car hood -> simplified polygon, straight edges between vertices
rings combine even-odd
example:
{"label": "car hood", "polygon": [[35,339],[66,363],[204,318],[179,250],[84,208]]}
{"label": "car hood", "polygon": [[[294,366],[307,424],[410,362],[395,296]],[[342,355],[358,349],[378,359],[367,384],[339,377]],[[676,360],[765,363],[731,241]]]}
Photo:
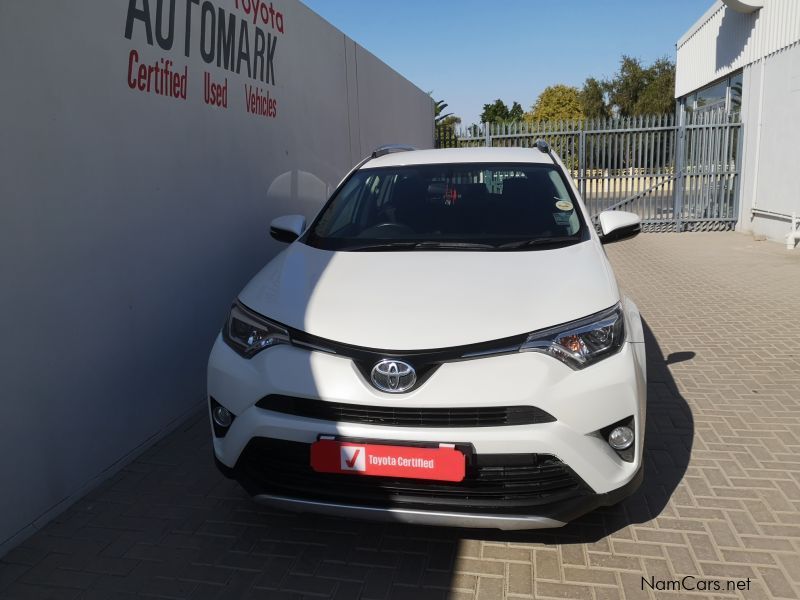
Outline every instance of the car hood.
{"label": "car hood", "polygon": [[316,249],[296,241],[264,267],[239,295],[242,303],[268,318],[322,338],[363,347],[388,350],[415,350],[441,348],[483,342],[532,331],[580,318],[612,306],[619,301],[619,292],[602,247],[593,240],[560,248],[510,252],[458,251],[385,251],[338,252]]}

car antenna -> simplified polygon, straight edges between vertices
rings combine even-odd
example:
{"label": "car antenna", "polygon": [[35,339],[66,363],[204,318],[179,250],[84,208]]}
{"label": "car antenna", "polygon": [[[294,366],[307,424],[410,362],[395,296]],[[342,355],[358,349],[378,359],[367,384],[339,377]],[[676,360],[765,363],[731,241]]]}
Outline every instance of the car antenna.
{"label": "car antenna", "polygon": [[551,150],[549,144],[545,140],[540,138],[535,141],[535,147],[544,153],[551,154]]}

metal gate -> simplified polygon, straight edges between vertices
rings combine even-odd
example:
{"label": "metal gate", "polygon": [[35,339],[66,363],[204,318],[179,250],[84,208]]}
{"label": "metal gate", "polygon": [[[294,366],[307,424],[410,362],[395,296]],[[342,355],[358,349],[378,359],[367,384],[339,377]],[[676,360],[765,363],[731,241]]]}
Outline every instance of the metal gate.
{"label": "metal gate", "polygon": [[725,230],[734,228],[738,215],[739,163],[742,135],[738,114],[712,111],[686,114],[680,121],[672,115],[574,121],[531,123],[525,122],[474,126],[459,130],[442,127],[436,129],[436,147],[533,147],[536,139],[544,139],[561,156],[593,217],[605,210],[626,210],[640,214],[645,231]]}

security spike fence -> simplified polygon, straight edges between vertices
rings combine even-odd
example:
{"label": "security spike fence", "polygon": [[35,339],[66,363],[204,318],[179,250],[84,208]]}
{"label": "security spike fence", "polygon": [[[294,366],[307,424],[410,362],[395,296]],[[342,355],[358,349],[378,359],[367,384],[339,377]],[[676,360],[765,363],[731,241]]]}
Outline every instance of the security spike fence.
{"label": "security spike fence", "polygon": [[537,139],[544,139],[564,162],[594,219],[603,210],[626,210],[640,214],[644,231],[693,231],[734,229],[738,216],[739,160],[741,153],[742,132],[739,114],[719,110],[688,113],[681,120],[674,115],[653,115],[632,117],[539,122],[529,121],[475,125],[459,128],[440,126],[435,129],[436,148],[495,147],[534,147]]}

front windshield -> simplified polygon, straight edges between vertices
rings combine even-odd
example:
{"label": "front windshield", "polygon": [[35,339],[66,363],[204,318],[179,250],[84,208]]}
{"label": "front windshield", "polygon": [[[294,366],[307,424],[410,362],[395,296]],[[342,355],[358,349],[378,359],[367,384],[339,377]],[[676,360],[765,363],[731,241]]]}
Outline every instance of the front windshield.
{"label": "front windshield", "polygon": [[582,221],[560,170],[556,165],[541,164],[461,163],[367,168],[356,171],[323,210],[303,241],[314,247],[335,250],[359,250],[420,247],[510,249],[517,247],[576,242],[582,239]]}

